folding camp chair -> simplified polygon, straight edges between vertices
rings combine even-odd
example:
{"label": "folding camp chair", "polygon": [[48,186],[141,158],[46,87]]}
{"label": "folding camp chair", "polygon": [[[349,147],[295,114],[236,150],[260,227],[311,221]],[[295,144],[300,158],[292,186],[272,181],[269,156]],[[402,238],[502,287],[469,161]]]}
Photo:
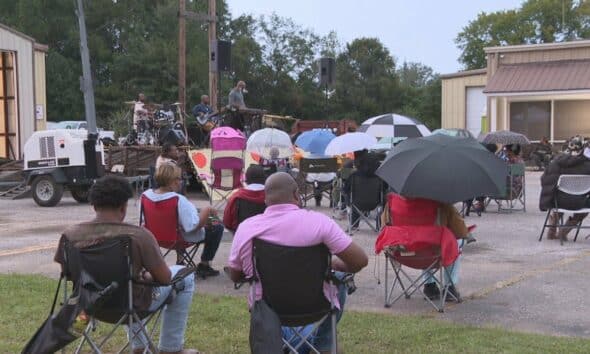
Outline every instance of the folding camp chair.
{"label": "folding camp chair", "polygon": [[[161,310],[172,300],[182,279],[193,272],[189,269],[177,275],[172,282],[173,290],[167,300],[156,311],[150,312],[139,310],[134,306],[134,285],[141,285],[149,289],[142,291],[150,291],[150,288],[164,286],[155,282],[139,284],[133,277],[132,242],[129,236],[121,236],[104,240],[97,244],[84,248],[77,248],[64,240],[64,271],[62,275],[65,279],[73,282],[74,292],[69,300],[77,299],[86,313],[90,318],[75,352],[79,354],[86,343],[94,353],[102,353],[102,348],[121,325],[127,325],[129,334],[127,343],[118,352],[122,352],[128,348],[130,353],[134,353],[129,342],[139,335],[145,347],[144,353],[158,353],[158,349],[151,338],[154,334],[161,315]],[[99,342],[91,337],[96,328],[99,321],[115,325]],[[135,323],[143,323],[135,333],[131,326]],[[153,323],[152,328],[148,329],[149,323]]]}
{"label": "folding camp chair", "polygon": [[246,140],[242,133],[229,127],[221,127],[214,129],[211,133],[211,177],[207,182],[210,189],[209,197],[210,205],[216,209],[221,209],[223,205],[227,203],[228,198],[234,190],[242,186],[242,173],[244,166],[244,151],[246,144]]}
{"label": "folding camp chair", "polygon": [[332,204],[334,208],[338,211],[343,210],[347,207],[348,203],[347,199],[345,198],[344,187],[345,181],[355,172],[354,168],[350,167],[343,167],[338,171],[336,180],[334,179],[332,187]]}
{"label": "folding camp chair", "polygon": [[[313,199],[318,191],[322,197],[327,197],[332,203],[332,183],[338,171],[338,164],[336,158],[304,158],[300,160],[299,167],[299,179],[298,183],[302,201],[304,206],[307,206],[307,201]],[[327,174],[331,173],[335,176],[329,180],[323,181],[318,181],[315,174]]]}
{"label": "folding camp chair", "polygon": [[[261,283],[263,294],[263,300],[275,311],[279,318],[282,326],[292,327],[294,333],[292,338],[283,339],[284,348],[285,352],[296,353],[303,345],[309,347],[311,352],[320,353],[313,345],[310,338],[324,321],[332,321],[332,353],[336,353],[337,344],[336,333],[337,310],[334,304],[327,300],[324,294],[324,285],[326,281],[335,283],[336,279],[331,274],[330,266],[331,262],[331,256],[326,246],[322,244],[308,247],[290,247],[277,245],[255,238],[253,242],[253,256],[255,280]],[[303,333],[303,328],[313,323],[313,330]],[[292,345],[295,338],[299,339],[298,344]]]}
{"label": "folding camp chair", "polygon": [[266,203],[256,203],[243,199],[237,198],[236,202],[238,225],[248,218],[256,215],[264,213],[266,207]]}
{"label": "folding camp chair", "polygon": [[183,239],[181,227],[179,223],[178,210],[178,197],[176,197],[156,202],[151,200],[142,194],[141,199],[140,216],[139,225],[144,227],[154,234],[159,246],[166,250],[162,257],[166,257],[174,249],[180,256],[177,262],[186,264],[191,267],[196,267],[194,258],[201,244],[204,243],[204,239],[198,242],[188,242]]}
{"label": "folding camp chair", "polygon": [[[559,200],[562,193],[571,197],[576,197],[581,198],[581,204],[585,204],[586,197],[590,192],[590,175],[561,175],[558,180],[556,190],[553,198],[554,202],[554,206],[548,210],[539,239],[541,241],[546,227],[555,227],[558,229],[568,227],[576,227],[576,233],[574,238],[574,242],[576,241],[580,230],[590,228],[590,226],[582,226],[583,219],[581,217],[576,225],[571,226],[564,223],[564,213],[579,214],[590,213],[590,208],[573,209],[561,208],[559,205]],[[559,217],[557,225],[550,225],[548,222],[551,213],[557,213]],[[562,245],[564,240],[562,239]]]}
{"label": "folding camp chair", "polygon": [[[352,235],[353,228],[358,228],[361,221],[367,224],[374,232],[378,232],[380,228],[380,216],[383,203],[383,182],[379,177],[375,176],[368,177],[356,174],[349,176],[351,185],[350,202],[347,209],[348,219],[348,233]],[[375,210],[373,219],[369,215]]]}
{"label": "folding camp chair", "polygon": [[[525,167],[524,163],[508,164],[508,173],[506,193],[501,196],[493,196],[488,199],[486,205],[493,201],[498,205],[498,212],[504,212],[521,211],[526,212],[526,188]],[[516,205],[520,204],[520,206]]]}
{"label": "folding camp chair", "polygon": [[[403,296],[408,300],[417,290],[438,312],[444,312],[444,306],[447,296],[458,302],[462,300],[449,291],[449,287],[453,285],[448,268],[443,267],[443,260],[441,252],[443,236],[452,238],[452,250],[458,257],[459,251],[454,236],[451,231],[439,225],[439,207],[437,202],[424,199],[407,199],[391,192],[388,197],[388,203],[391,219],[391,225],[384,228],[381,232],[390,232],[400,240],[383,248],[385,259],[385,295],[384,306],[388,308]],[[433,278],[436,285],[440,290],[440,298],[438,304],[423,293],[422,286],[427,283],[428,278]],[[407,267],[420,270],[419,275],[414,278],[402,268]],[[395,277],[390,287],[389,272],[391,266]],[[412,244],[412,240],[420,238],[429,242]],[[394,292],[398,284],[401,289],[401,293],[394,297]]]}

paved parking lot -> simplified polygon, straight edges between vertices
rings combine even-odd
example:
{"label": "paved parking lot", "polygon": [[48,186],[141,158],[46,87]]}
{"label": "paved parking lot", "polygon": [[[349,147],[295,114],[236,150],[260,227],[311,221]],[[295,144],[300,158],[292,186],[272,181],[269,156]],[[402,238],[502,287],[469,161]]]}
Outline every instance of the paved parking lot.
{"label": "paved parking lot", "polygon": [[[590,320],[587,315],[590,300],[587,294],[590,290],[590,240],[585,240],[586,233],[582,232],[577,243],[569,242],[562,246],[556,241],[537,241],[544,215],[538,210],[539,172],[532,172],[527,175],[527,213],[498,214],[493,207],[481,217],[473,216],[466,219],[467,224],[478,224],[475,235],[478,241],[464,249],[459,288],[464,298],[464,303],[448,306],[444,314],[437,313],[423,300],[417,297],[401,300],[388,310],[383,307],[384,257],[371,256],[369,266],[356,276],[357,291],[349,300],[348,305],[354,309],[399,314],[418,314],[478,325],[487,325],[550,334],[590,337]],[[66,197],[56,208],[40,208],[30,199],[0,202],[0,271],[4,273],[33,273],[56,277],[59,271],[52,259],[60,232],[69,225],[90,219],[94,214],[89,206],[77,204],[72,198]],[[245,296],[247,289],[236,291],[228,279],[223,275],[198,282],[196,292],[217,293]],[[353,237],[372,256],[376,234],[362,226]],[[213,265],[222,269],[229,252],[231,235],[227,232]],[[138,222],[138,208],[132,199],[127,221],[134,224]],[[191,199],[199,206],[207,204],[203,195],[192,195]],[[323,207],[320,211],[330,213],[329,208]]]}

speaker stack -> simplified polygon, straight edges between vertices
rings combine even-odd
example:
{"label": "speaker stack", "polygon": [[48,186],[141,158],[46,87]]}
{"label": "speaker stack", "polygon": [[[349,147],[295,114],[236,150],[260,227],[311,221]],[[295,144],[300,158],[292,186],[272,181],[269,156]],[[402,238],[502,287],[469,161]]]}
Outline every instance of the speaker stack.
{"label": "speaker stack", "polygon": [[210,58],[214,65],[213,66],[214,70],[221,72],[226,72],[231,71],[231,42],[227,41],[219,40],[213,41],[212,50],[210,54]]}

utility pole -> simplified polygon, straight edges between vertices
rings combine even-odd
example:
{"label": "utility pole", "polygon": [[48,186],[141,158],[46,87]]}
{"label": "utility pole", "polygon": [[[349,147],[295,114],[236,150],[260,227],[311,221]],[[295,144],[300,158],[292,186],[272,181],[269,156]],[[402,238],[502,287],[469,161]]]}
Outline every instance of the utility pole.
{"label": "utility pole", "polygon": [[77,9],[76,13],[78,18],[80,39],[80,47],[82,66],[82,72],[83,76],[80,80],[80,87],[84,97],[85,113],[89,136],[93,135],[95,141],[97,137],[97,129],[96,118],[95,103],[91,71],[86,29],[85,18],[82,0],[77,0]]}
{"label": "utility pole", "polygon": [[[216,111],[218,107],[218,71],[216,66],[217,62],[219,53],[217,53],[217,48],[213,48],[214,44],[217,38],[216,33],[216,0],[209,0],[208,15],[214,21],[209,21],[208,26],[209,59],[209,89],[210,103],[214,110]],[[212,54],[218,57],[216,58],[212,58]]]}
{"label": "utility pole", "polygon": [[179,99],[184,111],[186,100],[186,18],[202,22],[208,22],[209,72],[209,93],[211,106],[215,109],[217,108],[217,69],[214,64],[212,56],[216,50],[213,46],[216,36],[216,4],[215,0],[209,0],[208,10],[207,14],[198,13],[191,11],[186,11],[186,0],[179,0],[179,72],[178,76],[179,94]]}
{"label": "utility pole", "polygon": [[186,13],[186,0],[179,0],[179,50],[178,54],[179,58],[178,77],[178,100],[182,112],[186,111],[186,21],[185,17]]}

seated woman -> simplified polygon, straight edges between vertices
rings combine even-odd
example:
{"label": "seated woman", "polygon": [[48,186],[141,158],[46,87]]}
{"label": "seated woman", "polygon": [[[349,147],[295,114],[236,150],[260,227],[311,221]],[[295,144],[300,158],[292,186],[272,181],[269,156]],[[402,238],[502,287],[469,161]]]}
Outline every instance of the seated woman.
{"label": "seated woman", "polygon": [[277,147],[272,147],[269,151],[270,159],[262,158],[260,159],[259,163],[264,169],[265,173],[267,177],[274,173],[278,171],[282,172],[286,172],[289,168],[288,163],[288,158],[279,158],[280,151]]}
{"label": "seated woman", "polygon": [[[416,218],[416,222],[407,223],[410,225],[422,225],[427,222],[448,228],[454,235],[457,240],[459,251],[467,243],[475,241],[459,213],[453,205],[445,203],[421,199],[415,199],[394,195],[389,195],[382,216],[382,225],[395,225],[395,218],[390,217],[392,213],[396,215],[395,210],[391,210],[389,203],[396,197],[399,202],[407,209],[414,209],[412,213]],[[452,284],[447,291],[453,295],[445,299],[448,301],[461,298],[456,286],[459,280],[459,271],[461,256],[459,256],[452,265],[446,268],[445,276]],[[419,218],[415,212],[416,208],[412,205],[414,200],[418,203],[423,206],[424,201],[430,204],[435,203],[436,211],[431,215],[434,215],[434,220],[430,221],[423,220],[422,211]],[[430,275],[426,281],[424,287],[424,294],[432,300],[440,297],[440,290],[437,285],[433,275]],[[425,207],[424,213],[428,214],[428,210]]]}
{"label": "seated woman", "polygon": [[[211,223],[210,220],[216,218],[216,211],[209,206],[202,208],[199,213],[193,204],[184,196],[178,193],[182,185],[181,169],[173,163],[163,163],[156,172],[155,177],[156,181],[159,186],[157,189],[149,189],[142,194],[150,200],[156,202],[166,200],[174,197],[178,197],[178,211],[179,223],[183,238],[189,242],[198,242],[204,239],[204,248],[201,256],[201,260],[197,267],[197,275],[203,278],[210,276],[215,276],[219,275],[219,271],[212,268],[210,264],[214,257],[218,249],[224,230],[223,225],[215,223]],[[181,257],[177,260],[181,263]]]}

